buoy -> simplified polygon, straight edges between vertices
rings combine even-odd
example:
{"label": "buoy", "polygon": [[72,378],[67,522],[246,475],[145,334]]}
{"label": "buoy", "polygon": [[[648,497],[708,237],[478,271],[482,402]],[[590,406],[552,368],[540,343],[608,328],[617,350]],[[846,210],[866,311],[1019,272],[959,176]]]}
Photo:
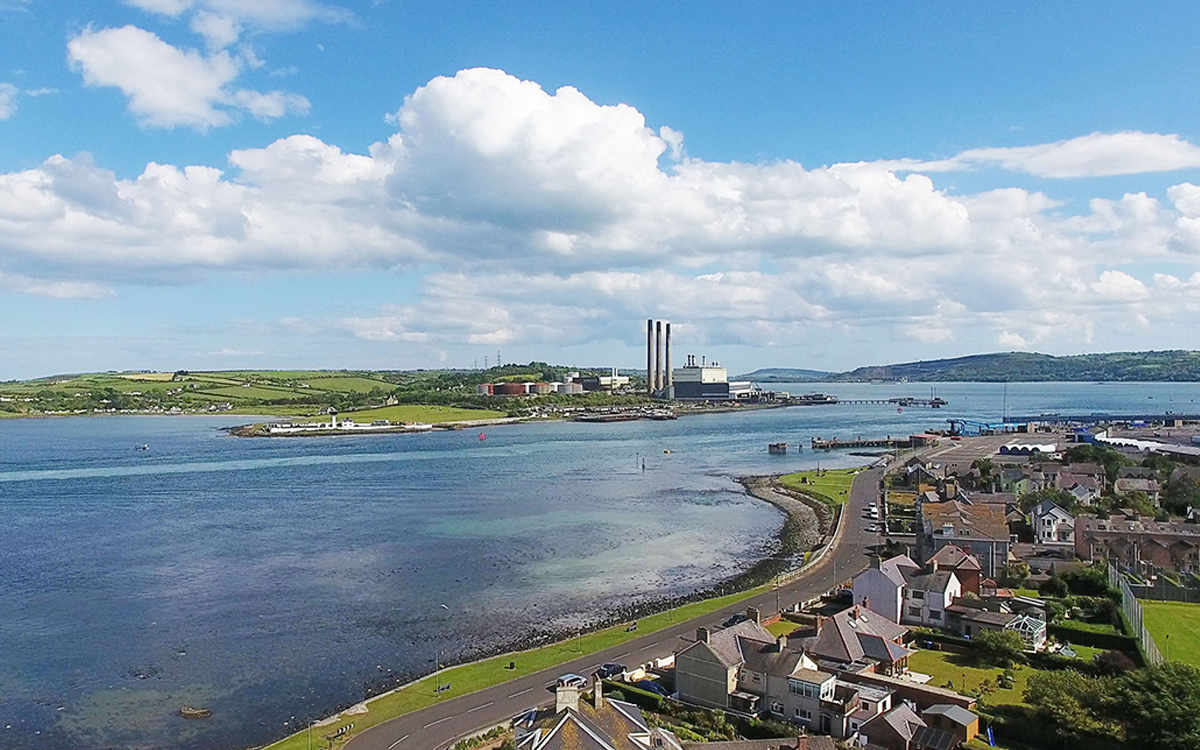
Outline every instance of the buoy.
{"label": "buoy", "polygon": [[666,450],[666,448],[663,452],[665,454],[669,454],[673,452],[670,450]]}
{"label": "buoy", "polygon": [[480,433],[478,437],[478,440],[483,441],[487,439],[487,437],[485,433]]}

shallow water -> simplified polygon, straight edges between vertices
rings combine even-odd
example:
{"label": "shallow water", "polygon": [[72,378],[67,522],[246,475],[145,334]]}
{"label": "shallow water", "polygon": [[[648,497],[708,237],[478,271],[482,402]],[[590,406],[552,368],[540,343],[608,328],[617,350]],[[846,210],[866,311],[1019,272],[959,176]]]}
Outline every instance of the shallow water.
{"label": "shallow water", "polygon": [[[302,722],[364,697],[368,689],[431,669],[439,651],[468,656],[544,631],[560,631],[604,619],[632,601],[691,593],[735,575],[769,552],[782,518],[774,508],[745,497],[731,479],[737,475],[850,464],[862,460],[835,454],[767,456],[766,442],[805,444],[812,437],[897,434],[943,425],[952,416],[997,419],[1004,407],[1000,385],[948,384],[936,388],[952,405],[938,411],[870,406],[817,407],[692,417],[672,422],[518,425],[459,432],[290,439],[236,439],[218,430],[245,418],[141,417],[0,421],[0,748],[227,748],[267,742]],[[1193,384],[1010,384],[1008,413],[1194,411],[1200,388]],[[926,385],[805,385],[787,387],[800,392],[823,390],[849,399],[929,394]],[[210,706],[214,718],[188,723],[176,714],[182,704]]]}

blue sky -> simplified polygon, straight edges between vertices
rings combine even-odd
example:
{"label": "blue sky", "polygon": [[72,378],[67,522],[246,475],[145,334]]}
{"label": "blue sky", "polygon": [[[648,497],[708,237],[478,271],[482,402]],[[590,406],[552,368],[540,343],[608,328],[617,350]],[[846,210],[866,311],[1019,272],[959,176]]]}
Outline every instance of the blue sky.
{"label": "blue sky", "polygon": [[875,3],[450,4],[389,1],[337,5],[309,0],[130,0],[126,2],[0,1],[0,320],[0,379],[94,369],[468,366],[495,358],[636,366],[646,316],[673,320],[679,347],[723,359],[734,370],[784,366],[842,369],[870,363],[1013,349],[1062,353],[1199,346],[1200,187],[1197,4]]}

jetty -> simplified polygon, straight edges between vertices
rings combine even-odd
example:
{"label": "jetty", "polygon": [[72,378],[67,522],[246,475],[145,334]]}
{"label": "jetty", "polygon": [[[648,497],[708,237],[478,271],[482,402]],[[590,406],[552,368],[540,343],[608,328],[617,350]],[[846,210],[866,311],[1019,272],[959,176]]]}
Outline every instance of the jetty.
{"label": "jetty", "polygon": [[895,397],[887,399],[839,399],[837,403],[852,405],[889,405],[901,407],[914,407],[939,408],[948,404],[947,400],[937,397],[927,399],[908,397]]}
{"label": "jetty", "polygon": [[913,447],[913,442],[911,438],[893,438],[889,436],[884,438],[858,438],[849,440],[812,438],[811,443],[812,450],[829,450],[851,448],[881,448],[892,449]]}

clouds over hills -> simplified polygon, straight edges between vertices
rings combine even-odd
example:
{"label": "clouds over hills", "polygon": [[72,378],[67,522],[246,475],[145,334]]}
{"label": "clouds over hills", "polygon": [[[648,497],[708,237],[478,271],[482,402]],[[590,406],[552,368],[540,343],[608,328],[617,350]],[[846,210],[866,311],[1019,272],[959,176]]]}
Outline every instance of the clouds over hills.
{"label": "clouds over hills", "polygon": [[[391,117],[397,132],[360,155],[305,134],[230,153],[226,167],[149,164],[137,178],[119,179],[89,155],[53,156],[38,167],[0,175],[0,276],[27,293],[98,293],[125,283],[175,283],[200,275],[251,269],[419,269],[426,276],[420,296],[365,316],[304,321],[304,330],[337,330],[369,340],[416,341],[428,336],[465,343],[588,341],[647,314],[694,322],[712,341],[789,344],[809,330],[842,331],[874,325],[920,341],[951,341],[968,327],[1008,346],[1059,341],[1086,343],[1095,324],[1136,328],[1195,315],[1200,278],[1200,186],[1180,181],[1162,201],[1135,191],[1117,200],[1094,198],[1083,213],[1070,213],[1051,195],[1010,186],[959,196],[937,186],[939,172],[994,167],[1061,179],[1200,166],[1200,149],[1175,136],[1146,133],[1099,134],[1020,148],[974,149],[937,163],[906,159],[809,167],[787,160],[750,164],[688,157],[680,131],[651,127],[633,106],[597,104],[571,86],[552,92],[497,70],[473,69],[434,79],[408,96]],[[85,32],[72,41],[72,57],[85,79],[126,92],[131,110],[147,126],[217,127],[239,114],[273,118],[308,106],[295,95],[238,88],[236,78],[246,59],[220,46],[182,52],[136,27]],[[160,13],[224,13],[236,25],[271,21],[234,13],[239,3],[130,0]],[[131,76],[129,54],[162,60],[160,78]]]}

